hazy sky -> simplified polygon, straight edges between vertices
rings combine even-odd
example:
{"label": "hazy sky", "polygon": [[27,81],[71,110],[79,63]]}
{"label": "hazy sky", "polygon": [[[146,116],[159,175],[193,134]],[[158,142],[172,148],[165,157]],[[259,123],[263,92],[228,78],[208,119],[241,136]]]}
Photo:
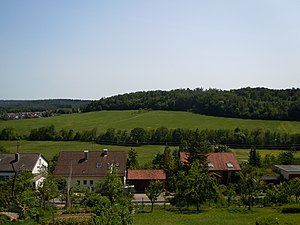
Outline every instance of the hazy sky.
{"label": "hazy sky", "polygon": [[59,98],[93,99],[142,90],[167,90],[179,88],[204,88],[233,89],[250,86],[255,87],[260,86],[277,89],[282,88],[300,87],[300,1],[296,0],[225,0],[185,0],[150,0],[146,1],[140,0],[87,1],[63,0],[34,1],[24,0],[1,0],[0,5],[0,99],[36,99]]}

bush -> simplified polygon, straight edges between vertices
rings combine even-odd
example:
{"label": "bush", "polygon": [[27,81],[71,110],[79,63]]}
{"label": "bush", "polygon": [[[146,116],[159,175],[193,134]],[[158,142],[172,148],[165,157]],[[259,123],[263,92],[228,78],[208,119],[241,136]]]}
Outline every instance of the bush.
{"label": "bush", "polygon": [[271,217],[261,217],[263,218],[259,218],[256,222],[257,225],[279,225],[279,222],[277,218]]}
{"label": "bush", "polygon": [[293,207],[286,207],[282,208],[282,211],[280,212],[285,213],[300,213],[300,207],[295,207],[297,206]]}

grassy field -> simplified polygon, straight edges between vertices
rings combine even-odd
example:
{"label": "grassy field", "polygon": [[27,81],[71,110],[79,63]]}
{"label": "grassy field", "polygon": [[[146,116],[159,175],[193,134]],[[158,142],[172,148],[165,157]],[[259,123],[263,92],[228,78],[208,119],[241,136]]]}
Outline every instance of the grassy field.
{"label": "grassy field", "polygon": [[[41,153],[49,160],[56,154],[57,154],[61,151],[83,151],[84,149],[93,150],[101,150],[105,148],[109,149],[111,151],[122,150],[127,151],[132,148],[136,150],[138,154],[138,162],[142,165],[151,161],[158,152],[163,152],[165,146],[152,145],[138,146],[133,147],[127,146],[104,145],[100,145],[88,142],[62,142],[40,141],[19,141],[19,152],[36,153]],[[249,149],[231,149],[236,155],[239,162],[241,162],[248,159],[249,155]],[[0,146],[3,146],[12,153],[17,151],[16,150],[17,141],[0,141]],[[282,150],[264,150],[259,149],[258,151],[263,158],[267,154],[274,154],[276,157]],[[294,153],[295,159],[300,159],[300,151]],[[171,149],[177,149],[177,147],[171,147]]]}
{"label": "grassy field", "polygon": [[285,224],[294,225],[300,225],[300,214],[283,214],[276,208],[255,208],[250,211],[246,209],[241,208],[229,209],[222,208],[204,209],[198,213],[193,211],[180,212],[176,210],[165,210],[156,206],[156,207],[152,213],[147,212],[145,213],[138,213],[134,215],[134,225],[150,225],[154,224],[165,225],[255,225],[256,221],[264,219],[268,221],[275,221],[279,223],[269,223],[272,224],[277,224],[281,225]]}
{"label": "grassy field", "polygon": [[146,129],[152,129],[164,126],[168,128],[211,129],[234,129],[237,127],[250,130],[259,127],[273,131],[293,133],[300,133],[300,122],[288,121],[255,120],[243,119],[227,118],[207,116],[185,112],[159,111],[124,111],[105,111],[65,115],[47,118],[43,118],[20,120],[0,121],[0,130],[6,127],[14,127],[19,134],[28,134],[31,129],[45,126],[54,125],[59,130],[63,128],[72,129],[76,131],[89,130],[93,128],[97,128],[98,132],[107,130],[108,128],[125,129],[131,130],[136,127],[142,127]]}
{"label": "grassy field", "polygon": [[[84,149],[93,150],[101,150],[105,148],[109,149],[109,151],[114,151],[118,150],[127,151],[133,148],[137,151],[138,155],[138,160],[141,165],[147,163],[154,158],[157,153],[164,150],[165,146],[157,146],[153,145],[133,147],[127,146],[103,145],[94,144],[87,142],[62,142],[40,141],[19,141],[19,153],[42,153],[49,161],[56,154],[57,154],[61,151],[83,151]],[[17,141],[0,141],[0,146],[4,146],[6,149],[12,153],[16,152]]]}

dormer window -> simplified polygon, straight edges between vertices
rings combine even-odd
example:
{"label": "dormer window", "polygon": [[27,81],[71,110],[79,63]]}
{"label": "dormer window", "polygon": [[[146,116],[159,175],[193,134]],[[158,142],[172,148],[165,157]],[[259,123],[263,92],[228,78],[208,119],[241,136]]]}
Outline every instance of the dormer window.
{"label": "dormer window", "polygon": [[233,164],[231,162],[227,162],[229,163],[226,163],[227,168],[233,168]]}
{"label": "dormer window", "polygon": [[118,166],[119,168],[119,163],[118,162],[115,164],[117,168]]}
{"label": "dormer window", "polygon": [[101,168],[102,167],[102,163],[101,162],[97,162],[96,167],[97,168]]}
{"label": "dormer window", "polygon": [[213,163],[209,162],[208,162],[207,166],[210,168],[212,168],[213,167]]}

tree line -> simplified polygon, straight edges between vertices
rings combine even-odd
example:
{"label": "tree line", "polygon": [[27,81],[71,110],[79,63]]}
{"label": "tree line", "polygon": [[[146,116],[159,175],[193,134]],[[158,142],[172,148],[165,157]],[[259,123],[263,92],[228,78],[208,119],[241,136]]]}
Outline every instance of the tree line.
{"label": "tree line", "polygon": [[213,116],[231,117],[238,118],[262,119],[275,120],[300,120],[300,88],[277,90],[262,88],[252,88],[248,87],[229,91],[225,90],[211,89],[205,90],[201,88],[193,89],[179,89],[168,91],[144,91],[113,96],[108,98],[102,98],[98,101],[94,101],[82,107],[82,111],[87,112],[105,110],[128,110],[147,109],[160,110],[183,111],[190,111],[196,113]]}
{"label": "tree line", "polygon": [[89,100],[83,100],[61,99],[50,99],[48,100],[0,100],[0,120],[7,120],[11,119],[9,114],[13,113],[30,112],[43,112],[43,118],[54,113],[57,114],[63,114],[76,113],[80,112],[80,108],[89,103]]}
{"label": "tree line", "polygon": [[130,130],[123,130],[110,128],[103,132],[98,132],[96,128],[90,130],[80,131],[75,131],[72,129],[65,129],[57,130],[54,125],[32,129],[28,135],[20,136],[14,128],[5,128],[0,131],[0,140],[16,140],[20,139],[34,141],[73,141],[94,142],[100,144],[131,145],[131,146],[140,145],[178,145],[187,140],[195,134],[202,136],[212,145],[227,145],[234,148],[235,147],[242,148],[244,147],[255,146],[263,148],[289,148],[292,146],[299,148],[300,142],[300,134],[298,133],[293,134],[287,133],[282,133],[261,128],[257,128],[252,130],[235,128],[237,129],[209,129],[197,130],[179,128],[173,129],[169,129],[163,126],[155,129],[146,129],[139,127],[134,128]]}

